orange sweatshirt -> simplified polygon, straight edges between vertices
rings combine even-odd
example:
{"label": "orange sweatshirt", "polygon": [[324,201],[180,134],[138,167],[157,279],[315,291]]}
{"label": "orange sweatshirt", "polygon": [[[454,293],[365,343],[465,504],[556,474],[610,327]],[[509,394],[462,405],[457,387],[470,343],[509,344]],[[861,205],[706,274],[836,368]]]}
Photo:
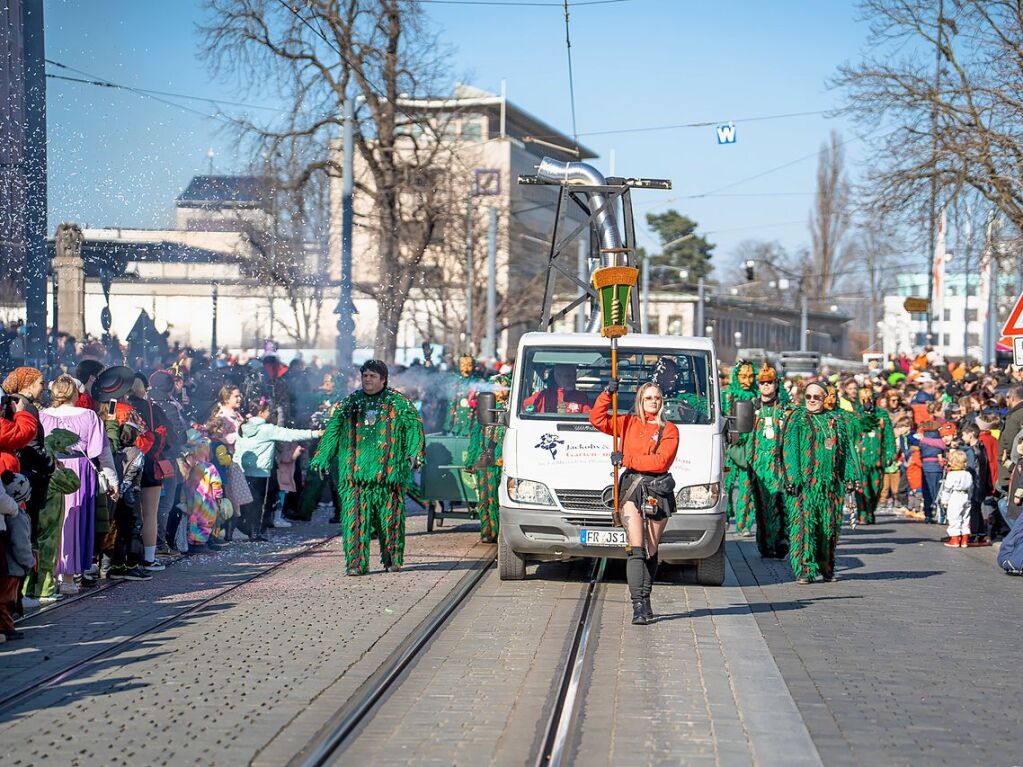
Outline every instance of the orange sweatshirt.
{"label": "orange sweatshirt", "polygon": [[[659,427],[656,421],[644,421],[632,414],[618,415],[618,432],[622,437],[623,462],[626,467],[640,472],[653,473],[663,473],[668,471],[676,455],[679,444],[679,433],[677,427],[671,422],[667,422],[659,445],[654,450]],[[589,415],[591,424],[603,433],[612,434],[611,395],[603,391],[598,397]]]}

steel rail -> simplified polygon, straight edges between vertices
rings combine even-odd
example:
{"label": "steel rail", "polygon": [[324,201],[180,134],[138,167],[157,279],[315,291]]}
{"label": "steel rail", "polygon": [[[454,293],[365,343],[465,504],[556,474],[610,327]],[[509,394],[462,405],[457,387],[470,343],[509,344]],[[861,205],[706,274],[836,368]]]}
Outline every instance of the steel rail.
{"label": "steel rail", "polygon": [[555,701],[545,729],[541,749],[535,762],[536,767],[559,767],[568,756],[569,740],[577,717],[580,687],[588,653],[589,643],[595,616],[596,590],[602,582],[607,560],[603,558],[595,560],[569,650],[567,660],[558,683]]}
{"label": "steel rail", "polygon": [[144,638],[162,630],[201,610],[213,602],[248,584],[273,572],[337,538],[335,534],[304,546],[301,550],[221,591],[169,616],[155,624],[90,655],[54,673],[0,698],[0,714],[15,707],[27,699],[74,677],[97,661],[115,654]]}
{"label": "steel rail", "polygon": [[377,704],[395,685],[405,670],[421,655],[435,635],[443,628],[454,613],[468,598],[484,578],[496,560],[496,552],[474,562],[474,568],[463,576],[447,595],[388,657],[320,731],[314,739],[288,763],[289,767],[320,767],[333,761],[360,724],[369,719]]}

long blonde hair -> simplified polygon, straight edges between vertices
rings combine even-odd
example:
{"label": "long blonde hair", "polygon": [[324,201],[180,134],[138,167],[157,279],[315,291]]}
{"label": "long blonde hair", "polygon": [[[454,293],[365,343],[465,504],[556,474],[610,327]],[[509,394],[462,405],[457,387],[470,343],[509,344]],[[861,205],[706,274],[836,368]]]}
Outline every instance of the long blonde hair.
{"label": "long blonde hair", "polygon": [[647,416],[643,409],[642,401],[644,393],[649,389],[656,389],[661,394],[662,400],[661,405],[655,416],[658,426],[665,426],[667,422],[664,412],[665,401],[663,391],[655,382],[648,382],[641,385],[636,392],[632,413],[646,423]]}

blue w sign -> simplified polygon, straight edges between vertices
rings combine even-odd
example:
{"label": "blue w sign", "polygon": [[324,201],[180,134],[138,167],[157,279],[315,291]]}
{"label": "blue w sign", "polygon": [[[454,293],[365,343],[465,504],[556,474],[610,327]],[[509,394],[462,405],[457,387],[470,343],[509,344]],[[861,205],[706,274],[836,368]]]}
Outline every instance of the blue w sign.
{"label": "blue w sign", "polygon": [[736,129],[733,123],[727,123],[716,126],[717,140],[717,144],[732,144],[736,142]]}

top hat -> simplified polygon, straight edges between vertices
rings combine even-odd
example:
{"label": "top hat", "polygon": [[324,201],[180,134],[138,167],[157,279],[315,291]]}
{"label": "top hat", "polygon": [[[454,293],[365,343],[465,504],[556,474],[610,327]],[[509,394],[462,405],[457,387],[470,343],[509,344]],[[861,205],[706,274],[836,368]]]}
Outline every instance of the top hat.
{"label": "top hat", "polygon": [[97,401],[106,402],[112,400],[119,400],[127,396],[130,392],[135,375],[134,371],[125,366],[114,366],[105,369],[99,374],[92,387],[92,395]]}

